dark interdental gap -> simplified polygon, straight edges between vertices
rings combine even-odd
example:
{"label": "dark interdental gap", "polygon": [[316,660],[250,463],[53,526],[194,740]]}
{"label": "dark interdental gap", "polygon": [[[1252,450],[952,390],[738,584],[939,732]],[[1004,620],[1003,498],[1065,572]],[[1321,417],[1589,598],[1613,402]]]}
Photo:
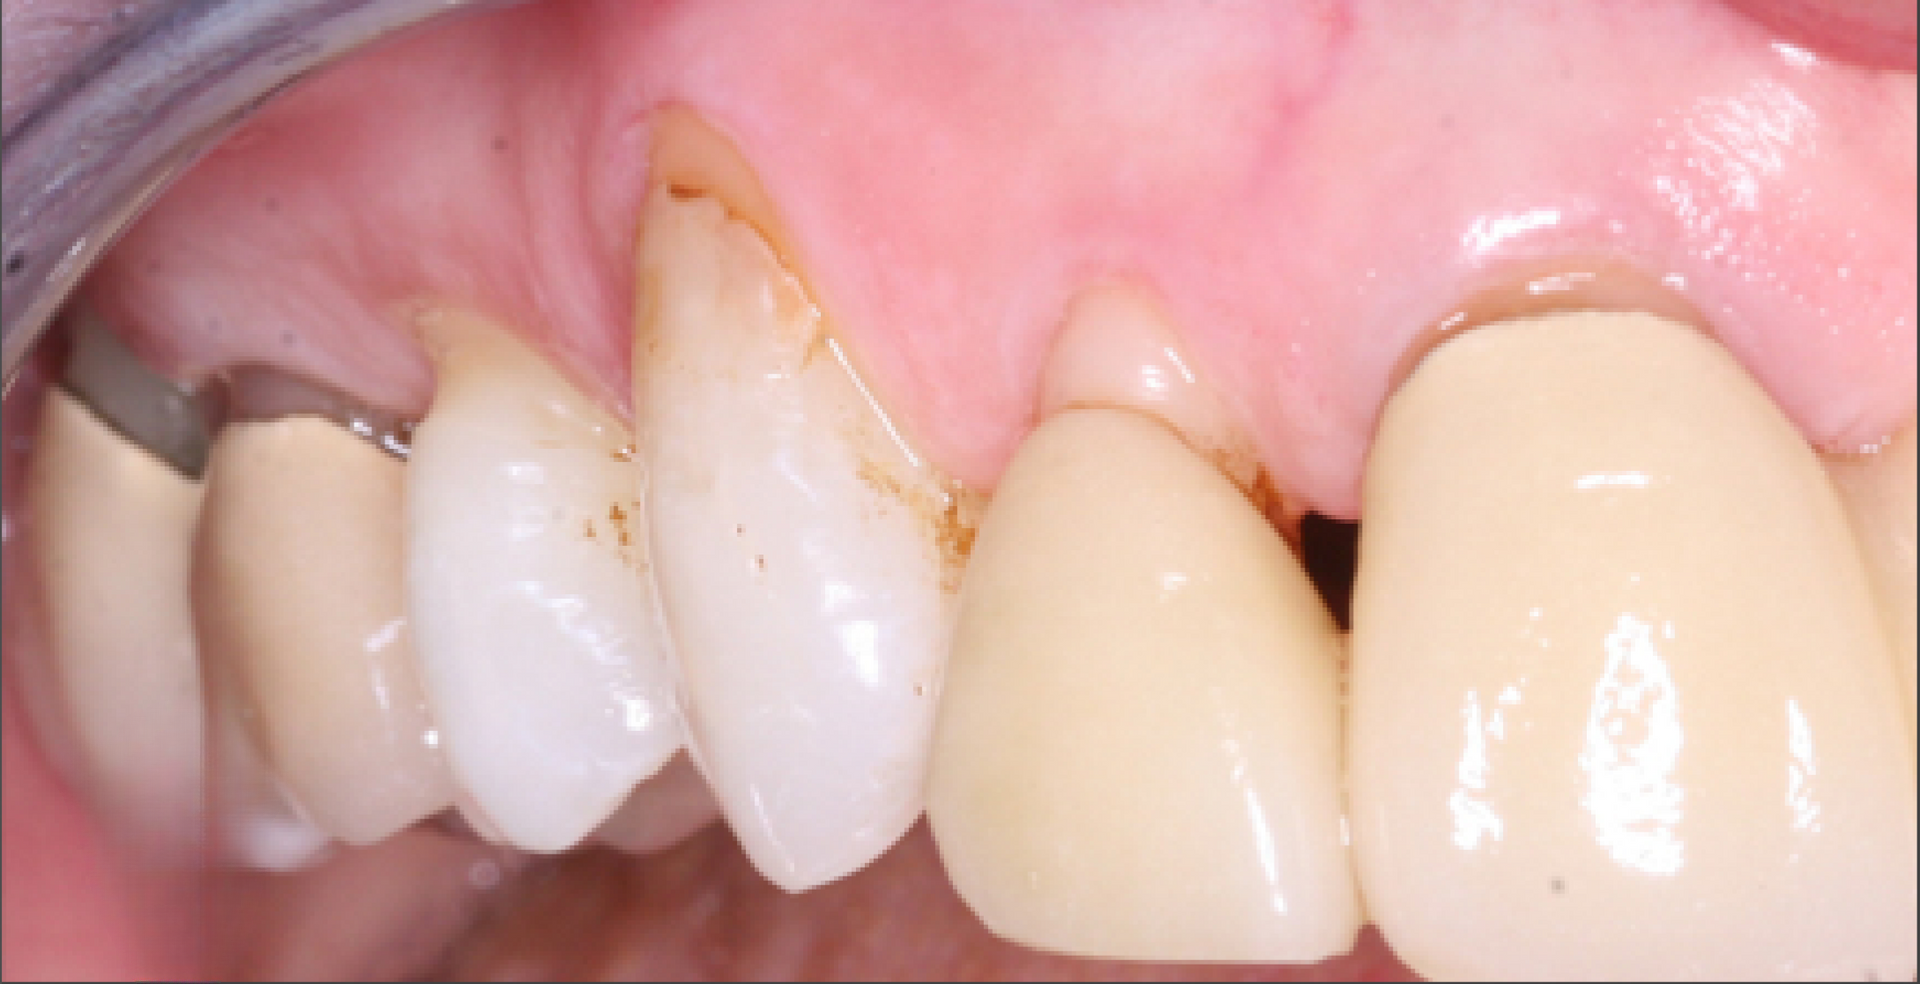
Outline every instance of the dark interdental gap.
{"label": "dark interdental gap", "polygon": [[1351,623],[1351,600],[1357,568],[1360,523],[1335,520],[1318,513],[1308,513],[1301,519],[1299,547],[1309,578],[1342,632],[1350,631]]}

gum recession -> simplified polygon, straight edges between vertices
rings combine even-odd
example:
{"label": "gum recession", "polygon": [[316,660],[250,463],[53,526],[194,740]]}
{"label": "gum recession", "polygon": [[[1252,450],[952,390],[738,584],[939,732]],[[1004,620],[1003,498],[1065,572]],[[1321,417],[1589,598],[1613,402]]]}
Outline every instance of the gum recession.
{"label": "gum recession", "polygon": [[[1071,288],[1097,275],[1128,275],[1156,286],[1297,492],[1325,511],[1349,515],[1360,456],[1393,362],[1412,334],[1509,264],[1545,253],[1598,253],[1685,278],[1690,296],[1811,437],[1834,446],[1869,442],[1913,412],[1913,80],[1830,65],[1795,70],[1751,25],[1713,7],[1621,5],[1513,24],[1399,6],[1394,23],[1363,7],[1272,25],[1262,9],[1184,18],[1173,36],[1148,13],[1089,24],[1055,10],[993,10],[992,26],[861,6],[715,14],[701,6],[513,11],[410,42],[281,103],[190,181],[130,239],[103,279],[105,294],[165,357],[190,368],[243,351],[302,366],[397,407],[419,406],[427,383],[417,355],[391,331],[393,308],[423,290],[467,298],[520,320],[606,394],[622,394],[631,216],[644,180],[644,108],[669,97],[693,104],[735,136],[783,206],[816,287],[875,370],[876,385],[952,471],[986,485],[1024,428],[1045,336]],[[20,821],[8,805],[6,857],[51,858],[85,829]],[[376,94],[391,130],[342,131]],[[1514,107],[1499,100],[1519,79],[1562,87]],[[7,915],[49,903],[26,900],[9,863]],[[1486,38],[1463,63],[1446,42],[1470,30]],[[104,959],[137,952],[118,945],[69,950]],[[8,707],[8,775],[22,759]],[[274,283],[273,295],[235,290],[234,283]],[[553,73],[558,51],[587,70]]]}

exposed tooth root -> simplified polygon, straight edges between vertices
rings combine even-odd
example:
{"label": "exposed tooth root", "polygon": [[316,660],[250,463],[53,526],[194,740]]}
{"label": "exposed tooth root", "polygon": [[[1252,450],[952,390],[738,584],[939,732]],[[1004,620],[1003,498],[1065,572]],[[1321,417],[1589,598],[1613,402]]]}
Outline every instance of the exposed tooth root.
{"label": "exposed tooth root", "polygon": [[1574,314],[1497,324],[1464,334],[1428,355],[1386,408],[1368,466],[1354,622],[1349,771],[1355,849],[1369,911],[1399,955],[1423,975],[1480,979],[1910,977],[1915,969],[1915,804],[1912,768],[1898,751],[1905,725],[1877,613],[1838,500],[1806,443],[1734,360],[1699,332],[1646,315]]}
{"label": "exposed tooth root", "polygon": [[1878,452],[1832,461],[1829,468],[1851,519],[1890,634],[1895,665],[1908,713],[1911,744],[1915,720],[1916,678],[1916,646],[1920,644],[1920,628],[1916,619],[1916,549],[1917,477],[1915,425],[1911,423]]}
{"label": "exposed tooth root", "polygon": [[371,844],[449,804],[451,789],[419,681],[404,602],[404,464],[328,421],[296,416],[280,421],[232,424],[221,431],[209,460],[207,499],[200,527],[195,578],[196,621],[208,660],[218,660],[233,673],[237,699],[252,710],[261,752],[313,822],[349,844]]}
{"label": "exposed tooth root", "polygon": [[672,847],[719,818],[719,808],[707,783],[690,758],[683,754],[675,757],[655,775],[636,788],[625,803],[596,830],[595,839],[604,844],[634,854],[652,853]]}
{"label": "exposed tooth root", "polygon": [[1359,930],[1359,906],[1341,830],[1336,629],[1289,549],[1242,492],[1164,427],[1139,413],[1079,409],[1049,419],[1024,442],[996,492],[968,569],[929,783],[928,815],[952,883],[989,929],[1026,945],[1084,955],[1153,960],[1313,961],[1347,951]]}
{"label": "exposed tooth root", "polygon": [[635,352],[636,406],[652,483],[650,505],[657,585],[685,680],[691,743],[730,823],[756,868],[784,889],[800,891],[848,874],[890,847],[920,812],[924,763],[950,623],[951,597],[969,532],[966,501],[905,444],[862,387],[802,285],[782,267],[761,236],[710,199],[680,197],[662,187],[648,199],[640,251],[641,317]]}
{"label": "exposed tooth root", "polygon": [[27,478],[25,517],[47,635],[48,661],[22,671],[45,670],[46,683],[38,688],[49,698],[40,733],[69,754],[65,763],[111,823],[148,859],[197,858],[203,814],[203,701],[189,599],[191,545],[201,486],[121,437],[64,391],[47,392]]}
{"label": "exposed tooth root", "polygon": [[647,550],[631,436],[617,420],[577,392],[554,368],[499,326],[466,314],[442,311],[421,322],[440,372],[433,407],[414,433],[407,494],[411,609],[428,691],[452,769],[477,811],[474,825],[526,850],[559,851],[574,845],[612,812],[635,784],[661,767],[682,743],[667,647],[646,581]]}

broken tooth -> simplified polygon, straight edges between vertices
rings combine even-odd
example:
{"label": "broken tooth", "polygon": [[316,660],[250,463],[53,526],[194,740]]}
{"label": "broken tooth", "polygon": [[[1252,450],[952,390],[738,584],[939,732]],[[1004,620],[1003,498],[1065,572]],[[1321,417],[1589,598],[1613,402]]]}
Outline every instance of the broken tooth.
{"label": "broken tooth", "polygon": [[640,252],[641,299],[634,372],[643,454],[651,474],[650,511],[657,584],[685,681],[690,744],[747,854],[766,877],[791,892],[806,889],[853,872],[892,845],[920,812],[924,762],[948,631],[966,501],[907,446],[864,389],[801,283],[783,268],[764,238],[713,200],[655,189],[646,206]]}
{"label": "broken tooth", "polygon": [[1912,750],[1916,692],[1916,647],[1920,642],[1916,616],[1916,513],[1920,511],[1916,501],[1916,426],[1911,423],[1876,452],[1831,461],[1828,467],[1851,519],[1890,634],[1892,653],[1907,711]]}
{"label": "broken tooth", "polygon": [[49,389],[42,410],[25,487],[25,516],[50,658],[45,666],[22,666],[22,672],[42,671],[47,717],[38,729],[51,747],[67,749],[65,766],[145,859],[197,858],[203,815],[203,701],[189,594],[193,530],[202,495],[201,485],[125,439],[63,389]]}
{"label": "broken tooth", "polygon": [[950,880],[989,929],[1025,945],[1082,955],[1147,960],[1317,961],[1350,949],[1360,924],[1359,904],[1342,834],[1335,626],[1298,563],[1245,494],[1161,424],[1129,410],[1070,410],[1043,423],[1016,452],[982,524],[966,578],[929,781],[928,814]]}
{"label": "broken tooth", "polygon": [[420,685],[404,603],[404,463],[329,421],[310,416],[230,424],[221,431],[210,456],[207,497],[197,543],[195,606],[203,649],[232,673],[237,699],[250,709],[262,755],[314,824],[351,845],[371,844],[448,805],[452,792]]}
{"label": "broken tooth", "polygon": [[1401,958],[1427,976],[1518,979],[1611,978],[1911,977],[1915,966],[1915,799],[1911,765],[1899,752],[1904,722],[1870,590],[1834,492],[1804,441],[1729,355],[1696,330],[1644,315],[1586,313],[1514,321],[1469,331],[1429,354],[1386,407],[1369,462],[1354,617],[1349,773],[1356,855],[1369,911]]}
{"label": "broken tooth", "polygon": [[469,314],[439,310],[421,321],[440,373],[432,409],[414,432],[407,491],[410,601],[427,688],[452,770],[471,800],[476,825],[528,850],[563,851],[587,835],[619,805],[633,786],[661,767],[681,744],[667,645],[646,580],[648,560],[630,436],[624,426],[581,394],[547,362],[500,327]]}

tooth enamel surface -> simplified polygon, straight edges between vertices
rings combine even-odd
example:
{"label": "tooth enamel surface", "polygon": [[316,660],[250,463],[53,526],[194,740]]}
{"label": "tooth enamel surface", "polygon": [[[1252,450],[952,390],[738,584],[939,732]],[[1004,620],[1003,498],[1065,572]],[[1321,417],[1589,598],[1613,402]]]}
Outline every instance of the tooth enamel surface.
{"label": "tooth enamel surface", "polygon": [[451,788],[420,684],[405,608],[404,548],[405,465],[327,420],[295,416],[277,421],[233,423],[222,430],[210,455],[195,574],[196,621],[206,656],[231,670],[238,700],[252,712],[262,755],[316,825],[349,844],[373,843],[449,804]]}
{"label": "tooth enamel surface", "polygon": [[1018,943],[1077,954],[1151,960],[1314,961],[1349,950],[1361,918],[1342,834],[1336,629],[1299,564],[1244,494],[1165,427],[1140,413],[1079,409],[1054,417],[1027,438],[995,493],[967,572],[929,781],[928,815],[952,884],[991,930]]}
{"label": "tooth enamel surface", "polygon": [[211,703],[208,765],[213,781],[208,792],[218,838],[219,856],[225,862],[243,868],[283,873],[306,869],[330,855],[333,841],[301,810],[255,746],[246,721],[256,714],[240,700],[234,668],[217,664],[209,667]]}
{"label": "tooth enamel surface", "polygon": [[27,518],[51,658],[45,691],[56,723],[40,732],[72,739],[67,754],[98,806],[147,858],[191,858],[201,837],[203,779],[203,705],[189,594],[193,531],[202,488],[120,437],[66,392],[56,389],[47,393],[26,484]]}
{"label": "tooth enamel surface", "polygon": [[680,755],[635,789],[624,804],[595,831],[595,840],[629,853],[642,854],[660,851],[677,844],[719,817],[719,810],[705,779],[688,756]]}
{"label": "tooth enamel surface", "polygon": [[1369,459],[1352,646],[1349,776],[1355,851],[1368,910],[1398,954],[1420,973],[1440,978],[1910,978],[1915,968],[1915,799],[1899,696],[1868,585],[1836,496],[1805,442],[1725,351],[1696,331],[1641,314],[1574,314],[1489,325],[1458,337],[1431,353],[1387,406]]}
{"label": "tooth enamel surface", "polygon": [[408,492],[409,598],[428,693],[454,775],[472,801],[477,825],[526,850],[559,851],[574,845],[614,810],[635,784],[657,770],[681,744],[667,646],[646,581],[647,556],[630,437],[617,420],[584,397],[542,358],[496,325],[456,312],[438,312],[423,323],[440,372],[432,408],[413,436]]}
{"label": "tooth enamel surface", "polygon": [[641,318],[635,353],[636,407],[651,478],[650,516],[657,584],[684,677],[690,742],[741,845],[759,870],[782,888],[799,891],[848,874],[887,849],[920,813],[923,770],[950,620],[954,560],[943,546],[965,535],[941,478],[910,454],[860,386],[799,283],[783,270],[758,235],[707,198],[680,202],[657,190],[646,211],[641,249]]}
{"label": "tooth enamel surface", "polygon": [[1916,513],[1920,511],[1916,493],[1916,433],[1911,423],[1878,452],[1832,465],[1830,469],[1852,520],[1890,635],[1895,665],[1908,712],[1910,736],[1914,725],[1916,689],[1916,647],[1920,633],[1916,618]]}

